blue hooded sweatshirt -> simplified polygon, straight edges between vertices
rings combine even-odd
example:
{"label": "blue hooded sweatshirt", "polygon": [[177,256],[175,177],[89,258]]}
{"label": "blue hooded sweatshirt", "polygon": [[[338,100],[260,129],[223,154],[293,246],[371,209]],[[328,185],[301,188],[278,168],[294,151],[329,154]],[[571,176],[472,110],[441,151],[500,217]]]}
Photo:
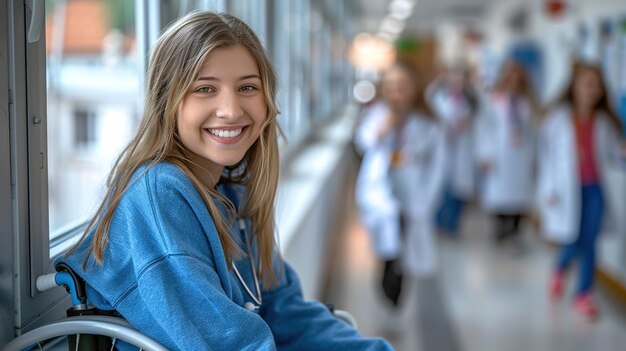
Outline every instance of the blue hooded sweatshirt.
{"label": "blue hooded sweatshirt", "polygon": [[[199,194],[189,178],[177,167],[170,163],[162,162],[147,170],[145,165],[136,172],[114,213],[102,265],[97,265],[91,255],[83,271],[82,263],[92,239],[92,232],[72,255],[59,259],[66,262],[86,280],[89,303],[100,309],[118,311],[133,327],[173,350],[392,350],[387,342],[379,338],[364,338],[352,327],[334,317],[327,307],[317,302],[304,300],[297,275],[286,262],[277,287],[265,291],[261,285],[262,305],[255,311],[250,311],[243,306],[252,300],[227,260],[213,220]],[[254,295],[256,290],[249,259],[244,257],[234,263],[246,284]],[[243,200],[243,187],[221,185],[218,190],[236,204]],[[241,234],[231,234],[239,243],[243,243]],[[126,344],[118,344],[119,349],[135,349]],[[234,224],[231,233],[239,233]],[[247,222],[248,233],[251,225]]]}

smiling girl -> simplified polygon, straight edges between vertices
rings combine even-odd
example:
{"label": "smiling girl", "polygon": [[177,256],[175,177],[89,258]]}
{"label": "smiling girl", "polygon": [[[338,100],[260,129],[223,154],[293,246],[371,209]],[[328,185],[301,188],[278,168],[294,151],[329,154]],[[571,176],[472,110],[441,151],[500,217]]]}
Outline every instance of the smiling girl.
{"label": "smiling girl", "polygon": [[[290,266],[281,260],[274,239],[274,204],[279,172],[277,138],[276,77],[270,61],[255,34],[240,20],[229,15],[200,12],[188,15],[172,25],[157,42],[151,55],[143,117],[134,138],[120,156],[110,173],[106,195],[81,240],[63,259],[86,281],[89,303],[102,310],[115,310],[136,328],[171,349],[188,350],[276,350],[386,350],[391,348],[383,339],[362,339],[356,330],[334,317],[326,307],[316,302],[304,301],[297,276]],[[122,350],[130,347],[118,344]]]}

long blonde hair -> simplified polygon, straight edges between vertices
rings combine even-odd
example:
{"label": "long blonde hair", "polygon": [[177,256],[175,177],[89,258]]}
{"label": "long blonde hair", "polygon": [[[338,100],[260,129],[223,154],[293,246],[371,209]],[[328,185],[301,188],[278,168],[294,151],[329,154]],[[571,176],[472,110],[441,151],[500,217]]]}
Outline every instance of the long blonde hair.
{"label": "long blonde hair", "polygon": [[[92,230],[93,236],[84,264],[92,254],[97,264],[102,264],[104,251],[108,243],[108,235],[115,210],[128,187],[132,176],[142,165],[147,165],[145,172],[159,162],[166,161],[176,165],[189,177],[200,194],[217,228],[227,262],[242,256],[242,252],[229,234],[229,229],[236,215],[251,219],[253,236],[258,246],[257,266],[264,285],[271,286],[277,282],[272,259],[275,248],[274,229],[274,204],[279,172],[278,141],[279,126],[276,121],[278,111],[276,102],[277,80],[274,69],[258,38],[246,24],[234,16],[207,12],[193,12],[172,24],[157,41],[152,52],[148,70],[147,89],[142,119],[134,137],[116,161],[108,177],[106,194],[95,215],[89,223],[79,242],[68,254],[72,253]],[[215,49],[240,45],[246,48],[255,60],[259,71],[268,112],[259,137],[237,165],[226,167],[220,182],[243,184],[248,192],[244,206],[236,209],[230,201],[213,189],[206,189],[193,169],[188,153],[180,140],[176,126],[177,111],[208,57]],[[222,216],[215,201],[222,201],[231,211],[227,219]]]}

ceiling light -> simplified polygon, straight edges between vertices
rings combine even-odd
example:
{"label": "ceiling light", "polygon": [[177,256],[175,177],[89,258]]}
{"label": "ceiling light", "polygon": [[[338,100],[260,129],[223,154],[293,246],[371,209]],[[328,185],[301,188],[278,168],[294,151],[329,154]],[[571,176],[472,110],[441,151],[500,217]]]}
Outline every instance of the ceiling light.
{"label": "ceiling light", "polygon": [[393,14],[397,14],[401,16],[412,13],[414,5],[415,5],[413,1],[405,0],[393,0],[389,5],[389,12]]}
{"label": "ceiling light", "polygon": [[386,32],[380,32],[376,34],[376,38],[377,37],[386,41],[387,42],[391,43],[395,42],[398,36],[397,34],[394,34]]}
{"label": "ceiling light", "polygon": [[403,30],[405,26],[404,22],[392,17],[387,16],[389,17],[385,17],[385,18],[381,24],[380,28],[382,32],[387,32],[393,34],[399,34]]}

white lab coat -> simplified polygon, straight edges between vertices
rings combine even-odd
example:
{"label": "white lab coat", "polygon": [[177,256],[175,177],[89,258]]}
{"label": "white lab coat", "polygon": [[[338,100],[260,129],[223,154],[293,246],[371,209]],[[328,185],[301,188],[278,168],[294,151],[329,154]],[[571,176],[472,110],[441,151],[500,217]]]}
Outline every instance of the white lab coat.
{"label": "white lab coat", "polygon": [[[571,113],[571,108],[567,106],[562,106],[553,110],[542,124],[540,131],[539,170],[537,193],[537,198],[541,219],[542,231],[548,239],[558,243],[567,244],[576,240],[579,232],[581,211],[581,185],[579,177],[577,143]],[[596,165],[601,184],[606,184],[606,177],[610,167],[618,166],[619,158],[619,139],[618,134],[605,114],[597,114],[594,129],[594,134]],[[604,226],[611,225],[613,221],[610,200],[605,188],[605,199]],[[549,204],[549,198],[555,195],[558,199],[556,204]]]}
{"label": "white lab coat", "polygon": [[[379,257],[383,259],[401,258],[406,273],[410,275],[422,275],[434,272],[437,259],[432,220],[442,190],[445,161],[445,143],[442,129],[437,122],[415,113],[411,114],[398,137],[404,140],[401,150],[403,162],[399,167],[390,167],[395,137],[392,132],[381,140],[377,140],[377,134],[380,125],[389,113],[385,104],[379,103],[371,108],[364,116],[355,136],[355,143],[364,156],[356,185],[356,198],[363,222],[372,238],[374,249]],[[401,213],[405,217],[404,240],[399,225]]]}
{"label": "white lab coat", "polygon": [[[473,139],[474,128],[473,127],[474,119],[472,115],[472,108],[468,99],[463,98],[459,99],[453,98],[448,90],[444,87],[434,87],[428,90],[427,98],[433,109],[442,122],[446,131],[447,150],[446,163],[446,174],[445,178],[453,195],[462,199],[469,199],[474,195],[475,185],[475,165]],[[467,119],[467,126],[462,131],[454,131],[455,125],[463,118]]]}
{"label": "white lab coat", "polygon": [[531,207],[534,197],[534,168],[536,144],[536,138],[535,125],[531,105],[523,98],[519,103],[519,109],[522,131],[518,143],[514,139],[513,124],[510,115],[509,98],[507,94],[494,93],[487,97],[477,121],[476,138],[477,160],[482,163],[486,162],[490,164],[490,169],[483,174],[481,194],[481,201],[483,206],[488,212],[500,214],[523,214]]}

